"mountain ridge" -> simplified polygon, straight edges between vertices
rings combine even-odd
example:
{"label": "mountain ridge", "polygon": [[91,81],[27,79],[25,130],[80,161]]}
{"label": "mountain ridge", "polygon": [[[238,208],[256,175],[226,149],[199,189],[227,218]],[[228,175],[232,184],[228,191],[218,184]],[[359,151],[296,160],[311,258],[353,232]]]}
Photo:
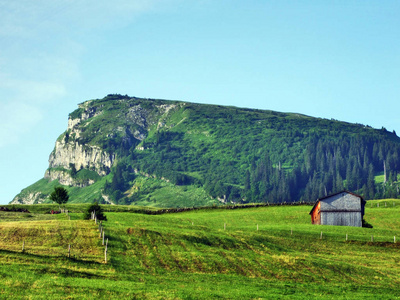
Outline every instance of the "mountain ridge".
{"label": "mountain ridge", "polygon": [[[101,99],[89,100],[79,104],[77,109],[69,114],[67,130],[58,138],[49,159],[49,167],[43,179],[25,189],[13,199],[12,203],[45,203],[51,190],[58,184],[65,185],[72,194],[72,202],[100,202],[120,204],[135,204],[166,207],[213,205],[222,202],[276,202],[313,201],[319,196],[345,188],[360,192],[368,199],[386,196],[398,196],[398,175],[400,171],[400,138],[385,129],[378,130],[364,125],[312,117],[296,113],[285,113],[265,110],[132,97],[113,94]],[[384,185],[379,183],[380,174],[386,169]],[[177,197],[182,200],[174,201],[168,198]]]}

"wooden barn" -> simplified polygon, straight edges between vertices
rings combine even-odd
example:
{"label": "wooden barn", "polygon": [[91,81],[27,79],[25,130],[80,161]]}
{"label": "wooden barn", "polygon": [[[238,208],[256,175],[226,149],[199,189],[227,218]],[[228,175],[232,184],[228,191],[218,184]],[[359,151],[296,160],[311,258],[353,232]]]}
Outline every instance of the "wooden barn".
{"label": "wooden barn", "polygon": [[311,214],[312,224],[327,225],[349,226],[358,227],[362,227],[362,221],[365,209],[365,200],[359,195],[347,191],[343,191],[318,199],[309,214]]}

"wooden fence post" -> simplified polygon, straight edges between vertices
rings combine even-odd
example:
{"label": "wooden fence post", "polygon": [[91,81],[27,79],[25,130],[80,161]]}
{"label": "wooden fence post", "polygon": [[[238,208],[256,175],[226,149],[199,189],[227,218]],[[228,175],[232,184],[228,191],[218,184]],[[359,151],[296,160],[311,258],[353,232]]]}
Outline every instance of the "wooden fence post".
{"label": "wooden fence post", "polygon": [[226,223],[224,223],[224,230],[226,230]]}
{"label": "wooden fence post", "polygon": [[108,248],[106,245],[105,250],[105,263],[107,263],[107,252]]}
{"label": "wooden fence post", "polygon": [[322,239],[323,233],[321,230],[320,239]]}
{"label": "wooden fence post", "polygon": [[373,242],[373,235],[371,235],[371,242]]}
{"label": "wooden fence post", "polygon": [[103,229],[102,234],[102,244],[104,247],[104,242],[105,234]]}
{"label": "wooden fence post", "polygon": [[394,235],[394,243],[396,243],[396,237]]}
{"label": "wooden fence post", "polygon": [[68,248],[68,258],[70,258],[71,245],[69,243]]}
{"label": "wooden fence post", "polygon": [[346,234],[346,241],[348,241],[348,234]]}
{"label": "wooden fence post", "polygon": [[22,248],[22,252],[26,251],[25,250],[25,239],[23,242]]}

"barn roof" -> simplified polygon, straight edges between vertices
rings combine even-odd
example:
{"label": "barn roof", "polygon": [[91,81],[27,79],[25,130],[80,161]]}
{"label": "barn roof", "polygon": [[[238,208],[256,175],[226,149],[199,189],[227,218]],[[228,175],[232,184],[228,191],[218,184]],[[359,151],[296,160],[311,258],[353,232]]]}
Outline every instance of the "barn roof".
{"label": "barn roof", "polygon": [[357,197],[361,199],[362,202],[366,202],[363,198],[363,197],[359,195],[352,192],[346,190],[342,190],[342,191],[332,194],[329,195],[321,198],[317,199],[309,214],[311,215],[316,206],[317,206],[318,202],[324,200],[333,196],[335,196],[342,193],[347,193]]}

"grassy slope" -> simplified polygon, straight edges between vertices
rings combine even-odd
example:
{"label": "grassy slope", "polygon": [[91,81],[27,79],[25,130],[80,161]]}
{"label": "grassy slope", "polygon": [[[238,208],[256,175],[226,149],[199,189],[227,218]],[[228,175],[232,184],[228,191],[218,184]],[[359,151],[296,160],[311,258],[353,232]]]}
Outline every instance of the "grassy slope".
{"label": "grassy slope", "polygon": [[182,186],[174,185],[166,181],[153,178],[149,178],[142,176],[138,176],[134,182],[128,193],[132,195],[139,191],[142,193],[133,204],[138,206],[161,207],[166,208],[175,207],[180,208],[178,207],[209,206],[216,204],[221,204],[216,200],[212,199],[202,188],[195,186]]}
{"label": "grassy slope", "polygon": [[[101,190],[105,182],[108,178],[104,177],[95,183],[89,186],[83,188],[75,187],[64,186],[68,191],[70,198],[69,202],[74,203],[92,203],[102,197]],[[48,179],[43,178],[21,191],[21,193],[17,196],[22,197],[26,197],[30,194],[34,194],[40,191],[42,195],[40,197],[42,202],[44,199],[44,203],[51,203],[52,201],[48,199],[49,195],[53,192],[55,187],[60,186],[58,180],[50,181]]]}
{"label": "grassy slope", "polygon": [[[213,199],[205,192],[203,188],[195,186],[181,186],[175,185],[164,180],[148,177],[138,175],[133,183],[131,188],[127,191],[127,195],[134,195],[139,189],[142,193],[133,204],[133,205],[155,207],[176,207],[209,206],[215,204],[220,204],[218,200]],[[92,203],[102,198],[102,190],[106,181],[111,181],[111,176],[109,175],[102,178],[93,184],[82,188],[76,187],[64,186],[68,191],[70,198],[69,203]],[[36,193],[39,191],[43,194],[41,198],[47,198],[53,192],[55,187],[60,186],[58,179],[50,182],[44,178],[24,189],[19,195],[27,197],[27,195]],[[48,198],[42,203],[53,203]]]}
{"label": "grassy slope", "polygon": [[[400,243],[393,244],[393,236],[400,236],[400,200],[382,200],[368,202],[365,219],[373,225],[374,229],[310,225],[309,206],[269,207],[230,210],[213,209],[162,215],[147,215],[124,212],[107,212],[106,233],[110,239],[109,255],[111,259],[107,265],[101,263],[103,252],[95,225],[87,221],[80,221],[81,213],[72,213],[72,221],[67,221],[65,215],[55,216],[31,213],[32,217],[22,217],[21,213],[0,213],[1,221],[7,216],[8,222],[0,222],[0,278],[3,284],[0,288],[1,296],[19,298],[29,295],[33,298],[51,297],[90,298],[149,298],[153,299],[200,298],[277,298],[285,296],[292,298],[375,298],[392,299],[400,296],[398,289],[400,282]],[[87,249],[73,259],[65,259],[66,245],[70,241],[74,248]],[[20,253],[22,239],[31,239],[26,253]],[[70,211],[82,211],[85,205],[70,205]],[[114,211],[128,209],[128,207],[106,206]],[[346,233],[350,241],[345,242]],[[375,238],[372,244],[371,235]]]}

